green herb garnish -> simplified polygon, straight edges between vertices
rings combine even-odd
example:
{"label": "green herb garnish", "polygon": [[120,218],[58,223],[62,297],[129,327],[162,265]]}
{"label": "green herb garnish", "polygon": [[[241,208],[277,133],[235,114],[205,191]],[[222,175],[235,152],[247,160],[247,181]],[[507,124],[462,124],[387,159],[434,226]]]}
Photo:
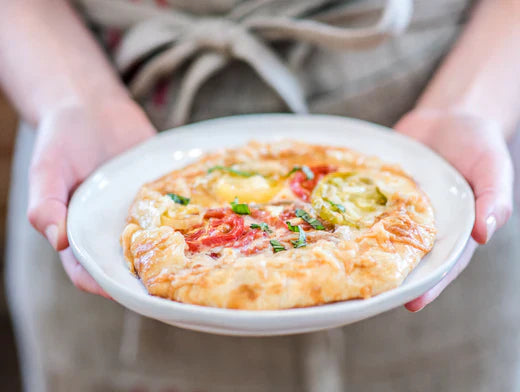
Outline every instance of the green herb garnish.
{"label": "green herb garnish", "polygon": [[288,221],[286,221],[286,224],[289,230],[293,232],[298,232],[298,226],[293,225]]}
{"label": "green herb garnish", "polygon": [[297,209],[295,212],[296,216],[303,219],[303,220],[311,225],[314,229],[319,230],[324,230],[325,228],[320,221],[315,218],[311,217],[307,212],[301,209]]}
{"label": "green herb garnish", "polygon": [[258,224],[255,223],[250,225],[250,228],[253,229],[260,229],[265,232],[270,233],[272,232],[268,225],[264,222],[262,222]]}
{"label": "green herb garnish", "polygon": [[274,253],[278,253],[278,252],[286,250],[286,248],[277,240],[270,240],[270,243],[273,248]]}
{"label": "green herb garnish", "polygon": [[246,177],[250,177],[258,174],[259,173],[242,171],[231,167],[221,166],[222,165],[218,165],[212,167],[208,169],[208,173],[211,173],[217,170],[222,171],[239,176]]}
{"label": "green herb garnish", "polygon": [[307,245],[306,241],[306,237],[305,233],[303,229],[299,224],[296,228],[299,233],[299,238],[296,240],[292,240],[291,242],[295,248],[305,247]]}
{"label": "green herb garnish", "polygon": [[229,203],[231,204],[232,211],[240,215],[248,215],[251,213],[248,205],[244,203],[238,203],[238,198],[236,197],[233,202]]}
{"label": "green herb garnish", "polygon": [[302,171],[305,175],[307,180],[311,180],[314,179],[314,174],[312,170],[307,166],[305,165],[301,165],[303,166],[294,166],[291,170],[287,175],[288,178],[291,174],[292,174],[297,171]]}
{"label": "green herb garnish", "polygon": [[339,212],[345,212],[345,207],[343,205],[335,203],[329,200],[325,200],[331,205],[332,209],[333,210]]}
{"label": "green herb garnish", "polygon": [[190,198],[188,198],[172,193],[168,193],[167,196],[169,196],[175,203],[183,205],[188,205],[190,202]]}
{"label": "green herb garnish", "polygon": [[294,166],[287,174],[286,176],[288,177],[290,176],[297,171],[301,170],[300,169],[300,166]]}

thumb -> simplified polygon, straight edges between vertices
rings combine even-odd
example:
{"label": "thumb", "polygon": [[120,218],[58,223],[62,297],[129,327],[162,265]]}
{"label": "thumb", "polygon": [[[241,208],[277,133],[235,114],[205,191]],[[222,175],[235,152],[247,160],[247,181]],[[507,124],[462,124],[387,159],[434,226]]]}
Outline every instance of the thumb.
{"label": "thumb", "polygon": [[41,160],[37,158],[32,162],[29,174],[29,195],[28,218],[33,227],[48,239],[51,245],[57,250],[62,250],[69,246],[66,231],[66,220],[69,191],[71,187],[67,182],[62,161],[58,159],[51,159]]}
{"label": "thumb", "polygon": [[506,223],[510,216],[512,211],[512,197],[513,173],[512,164],[507,150],[505,146],[498,146],[484,153],[473,167],[468,179],[474,190],[476,201],[476,216],[475,223],[472,235],[475,240],[482,244],[488,242],[494,231]]}

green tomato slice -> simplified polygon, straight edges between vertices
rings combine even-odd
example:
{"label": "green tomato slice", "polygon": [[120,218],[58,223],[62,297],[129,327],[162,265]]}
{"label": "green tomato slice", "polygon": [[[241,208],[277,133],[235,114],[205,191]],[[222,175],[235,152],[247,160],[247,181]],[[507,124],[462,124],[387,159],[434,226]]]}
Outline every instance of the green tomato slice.
{"label": "green tomato slice", "polygon": [[320,180],[311,197],[311,201],[312,205],[319,217],[331,223],[342,225],[349,225],[358,228],[364,225],[368,219],[372,220],[374,214],[381,210],[387,203],[387,198],[380,190],[372,179],[360,173],[352,172],[335,172],[327,175]]}

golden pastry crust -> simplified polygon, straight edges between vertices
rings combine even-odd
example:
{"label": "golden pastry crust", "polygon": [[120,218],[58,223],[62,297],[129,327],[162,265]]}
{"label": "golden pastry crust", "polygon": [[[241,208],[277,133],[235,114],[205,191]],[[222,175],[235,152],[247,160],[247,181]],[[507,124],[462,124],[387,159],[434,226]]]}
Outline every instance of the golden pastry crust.
{"label": "golden pastry crust", "polygon": [[[121,238],[124,255],[131,271],[140,278],[150,294],[181,302],[215,307],[258,310],[303,307],[357,298],[367,298],[397,287],[432,247],[435,239],[434,216],[429,200],[410,177],[397,167],[342,147],[320,146],[288,141],[271,144],[251,142],[244,147],[220,151],[206,156],[182,169],[174,171],[140,189],[129,211],[128,223]],[[373,199],[354,200],[352,215],[344,212],[345,207],[322,196],[320,185],[326,181],[341,185],[358,175],[365,187],[361,195],[374,194]],[[208,246],[199,244],[201,227],[208,227],[208,220],[226,228],[225,235],[234,231],[234,223],[240,219],[241,237],[226,245]],[[295,174],[287,175],[293,167],[311,167],[316,174],[326,166],[325,177],[316,177],[314,187],[309,194],[299,193],[295,186],[309,186],[310,181],[294,185]],[[306,247],[291,247],[298,235],[284,227],[285,219],[306,227]],[[251,206],[251,214],[238,216],[228,209],[230,199],[236,193]],[[300,207],[324,224],[323,230],[316,230],[288,210]],[[250,229],[252,223],[269,222],[270,233]],[[272,238],[281,239],[285,250],[275,253],[269,243]],[[192,200],[188,205],[177,204],[167,194],[181,195]],[[335,224],[333,220],[347,216],[348,224]],[[239,175],[222,168],[233,168]],[[383,195],[378,203],[374,202],[379,194]],[[360,218],[355,214],[366,210]],[[376,204],[366,206],[366,200]],[[348,221],[354,215],[356,220]]]}

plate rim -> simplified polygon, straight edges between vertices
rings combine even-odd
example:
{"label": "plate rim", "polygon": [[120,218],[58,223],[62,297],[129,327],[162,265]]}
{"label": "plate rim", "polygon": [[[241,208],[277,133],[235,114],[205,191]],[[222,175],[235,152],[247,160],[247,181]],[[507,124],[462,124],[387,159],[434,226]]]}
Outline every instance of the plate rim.
{"label": "plate rim", "polygon": [[[81,249],[81,239],[76,238],[75,225],[76,210],[79,206],[78,199],[95,183],[97,175],[118,162],[124,160],[127,155],[131,155],[164,138],[182,134],[195,128],[222,123],[250,121],[254,119],[295,121],[312,118],[312,121],[343,121],[347,127],[350,124],[367,131],[379,133],[383,131],[388,137],[401,139],[406,143],[414,144],[415,148],[426,149],[444,163],[446,169],[459,180],[460,184],[469,193],[470,213],[453,248],[446,261],[427,276],[408,285],[407,292],[415,292],[419,289],[429,289],[439,282],[451,269],[469,241],[475,218],[475,205],[473,190],[463,176],[445,159],[427,146],[405,135],[396,133],[390,128],[363,120],[341,116],[317,114],[295,114],[264,113],[260,114],[247,114],[210,119],[166,130],[114,157],[97,168],[76,190],[70,200],[67,218],[67,234],[70,246],[78,261],[104,290],[123,306],[136,311],[134,306],[130,307],[126,303],[131,302],[139,307],[149,306],[152,311],[148,313],[141,310],[137,312],[153,318],[177,316],[178,324],[187,323],[192,325],[195,319],[210,318],[215,327],[233,320],[241,325],[240,330],[256,332],[256,328],[247,328],[243,323],[249,321],[253,318],[258,321],[268,321],[274,317],[285,321],[298,320],[311,314],[316,317],[325,317],[342,311],[338,308],[349,307],[343,311],[358,312],[369,305],[386,309],[377,311],[369,317],[399,306],[394,304],[386,307],[391,301],[393,297],[404,294],[398,291],[401,286],[365,300],[352,300],[300,308],[273,310],[249,310],[218,308],[177,302],[132,291],[106,274],[86,250]],[[119,299],[126,297],[125,304]]]}

